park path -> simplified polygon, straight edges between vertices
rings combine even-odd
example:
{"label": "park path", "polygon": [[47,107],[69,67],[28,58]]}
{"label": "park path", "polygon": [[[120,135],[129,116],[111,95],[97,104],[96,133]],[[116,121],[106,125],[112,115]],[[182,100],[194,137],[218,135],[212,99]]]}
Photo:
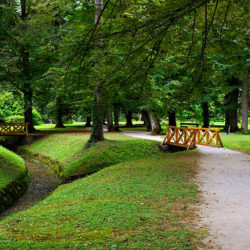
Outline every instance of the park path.
{"label": "park path", "polygon": [[[199,146],[199,151],[197,155],[198,164],[197,183],[202,193],[203,197],[202,202],[199,207],[200,215],[200,227],[205,227],[210,234],[205,241],[205,245],[212,245],[212,249],[239,250],[250,250],[250,155],[227,149]],[[150,136],[147,132],[141,131],[126,131],[125,134],[139,138],[162,141],[162,136]]]}
{"label": "park path", "polygon": [[38,202],[44,199],[59,185],[57,177],[53,174],[53,171],[37,163],[32,161],[26,160],[25,162],[30,174],[30,180],[31,178],[30,184],[26,193],[15,202],[11,207],[0,214],[0,220],[4,218],[9,215],[10,215],[19,211],[25,210],[32,206]]}

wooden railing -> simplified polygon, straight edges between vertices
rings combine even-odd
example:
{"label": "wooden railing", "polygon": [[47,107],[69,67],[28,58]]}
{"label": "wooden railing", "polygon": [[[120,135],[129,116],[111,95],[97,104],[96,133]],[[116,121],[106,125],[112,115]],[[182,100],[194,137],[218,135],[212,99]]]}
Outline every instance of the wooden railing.
{"label": "wooden railing", "polygon": [[162,143],[162,145],[165,144],[176,146],[185,147],[188,149],[192,149],[196,147],[196,136],[197,130],[195,129],[183,127],[168,126],[168,131]]}
{"label": "wooden railing", "polygon": [[162,143],[163,144],[172,145],[181,147],[185,147],[188,149],[192,149],[196,147],[196,144],[214,147],[219,147],[219,146],[223,147],[223,145],[221,139],[219,135],[219,129],[200,128],[198,127],[182,127],[168,126],[168,131]]}
{"label": "wooden railing", "polygon": [[197,130],[197,139],[196,144],[208,146],[215,147],[223,147],[223,143],[222,142],[219,134],[220,130],[220,129],[201,128],[198,127],[194,128]]}
{"label": "wooden railing", "polygon": [[9,135],[28,135],[28,124],[30,123],[0,123],[0,136]]}

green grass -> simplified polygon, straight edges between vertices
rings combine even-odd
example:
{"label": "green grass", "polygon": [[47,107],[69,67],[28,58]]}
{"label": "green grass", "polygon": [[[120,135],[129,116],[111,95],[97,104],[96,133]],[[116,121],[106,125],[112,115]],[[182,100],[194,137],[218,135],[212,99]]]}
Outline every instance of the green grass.
{"label": "green grass", "polygon": [[89,138],[89,133],[82,134],[72,133],[68,134],[54,134],[37,141],[31,145],[27,145],[22,148],[21,152],[32,157],[36,156],[36,158],[42,160],[45,156],[47,163],[49,158],[53,161],[50,165],[52,166],[61,180],[62,182],[70,176],[90,174],[108,166],[125,161],[150,156],[158,153],[157,142],[150,141],[129,137],[120,133],[106,133],[105,138],[107,139],[93,146],[86,150],[84,150],[84,146]]}
{"label": "green grass", "polygon": [[250,153],[250,135],[233,134],[225,135],[227,134],[222,134],[220,135],[224,146],[226,148],[238,150],[246,153]]}
{"label": "green grass", "polygon": [[10,151],[1,146],[0,147],[0,191],[8,185],[17,179],[19,176],[24,174],[27,170],[23,160],[21,157]]}
{"label": "green grass", "polygon": [[81,130],[85,131],[87,129],[84,127],[85,123],[83,122],[75,122],[72,124],[64,124],[65,128],[55,128],[56,124],[43,124],[35,126],[35,129],[43,131],[68,131],[77,130]]}
{"label": "green grass", "polygon": [[129,249],[196,249],[199,243],[200,233],[193,225],[196,217],[194,205],[197,201],[197,188],[193,181],[196,165],[193,155],[195,152],[188,153],[168,154],[161,154],[133,161],[124,162],[102,170],[92,175],[69,184],[60,185],[48,198],[27,210],[8,217],[0,223],[0,249]]}

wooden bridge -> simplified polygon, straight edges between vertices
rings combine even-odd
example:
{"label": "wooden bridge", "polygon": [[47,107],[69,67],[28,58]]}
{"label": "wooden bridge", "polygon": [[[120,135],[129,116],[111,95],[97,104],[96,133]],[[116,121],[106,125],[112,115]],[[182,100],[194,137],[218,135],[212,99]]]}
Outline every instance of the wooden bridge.
{"label": "wooden bridge", "polygon": [[191,149],[196,148],[196,144],[201,145],[215,147],[223,147],[223,144],[220,137],[219,132],[221,130],[217,129],[202,128],[196,127],[182,127],[168,126],[168,131],[162,143],[162,145],[164,144],[182,147],[186,147],[187,149]]}
{"label": "wooden bridge", "polygon": [[13,135],[28,135],[28,124],[30,123],[0,123],[0,136]]}

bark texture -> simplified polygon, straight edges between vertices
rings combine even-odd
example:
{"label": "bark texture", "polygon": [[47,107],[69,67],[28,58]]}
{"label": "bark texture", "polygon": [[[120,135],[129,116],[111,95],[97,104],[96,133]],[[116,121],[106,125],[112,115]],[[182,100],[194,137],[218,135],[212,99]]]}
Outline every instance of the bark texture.
{"label": "bark texture", "polygon": [[248,70],[250,69],[246,70],[243,81],[242,90],[242,128],[244,131],[248,131],[248,106],[249,90],[248,81],[250,70]]}
{"label": "bark texture", "polygon": [[110,132],[114,131],[113,121],[112,110],[112,106],[111,102],[108,102],[107,105],[107,118],[108,132]]}
{"label": "bark texture", "polygon": [[[92,143],[95,143],[104,140],[103,131],[103,116],[102,95],[102,83],[101,83],[95,87],[94,92],[94,99],[92,109],[92,115],[93,123],[91,131],[91,135],[89,140],[87,144],[86,143],[86,148],[90,147]],[[99,25],[103,25],[100,21],[100,15],[103,8],[103,0],[95,0],[95,22],[98,26],[98,22],[99,20]],[[100,48],[101,47],[103,43],[102,39],[100,39],[96,41],[96,48]],[[99,66],[97,62],[96,67]]]}
{"label": "bark texture", "polygon": [[56,124],[55,128],[65,128],[64,124],[63,126],[62,115],[63,115],[62,106],[61,98],[59,95],[56,99]]}
{"label": "bark texture", "polygon": [[209,120],[209,107],[208,102],[204,102],[202,103],[202,107],[203,123],[203,127],[205,128],[209,128],[210,123]]}
{"label": "bark texture", "polygon": [[148,111],[146,110],[142,110],[141,112],[144,123],[146,125],[147,131],[150,131],[148,132],[152,131],[152,128],[151,123],[149,117]]}
{"label": "bark texture", "polygon": [[151,134],[154,135],[159,135],[161,131],[161,126],[158,118],[157,117],[156,113],[151,110],[150,108],[148,111],[148,113],[149,117],[152,129],[152,130]]}
{"label": "bark texture", "polygon": [[114,131],[120,131],[119,128],[119,113],[120,109],[119,111],[119,106],[118,104],[114,104]]}
{"label": "bark texture", "polygon": [[103,131],[103,116],[102,97],[102,91],[100,86],[97,86],[94,91],[94,99],[92,109],[92,113],[93,123],[91,132],[91,136],[88,142],[88,145],[92,143],[96,143],[96,142],[104,140]]}
{"label": "bark texture", "polygon": [[239,89],[239,80],[234,77],[232,77],[232,78],[229,82],[229,86],[233,89],[229,93],[225,95],[226,115],[226,120],[225,125],[229,127],[231,132],[236,132],[238,129],[238,112],[237,114],[238,109],[238,105]]}

